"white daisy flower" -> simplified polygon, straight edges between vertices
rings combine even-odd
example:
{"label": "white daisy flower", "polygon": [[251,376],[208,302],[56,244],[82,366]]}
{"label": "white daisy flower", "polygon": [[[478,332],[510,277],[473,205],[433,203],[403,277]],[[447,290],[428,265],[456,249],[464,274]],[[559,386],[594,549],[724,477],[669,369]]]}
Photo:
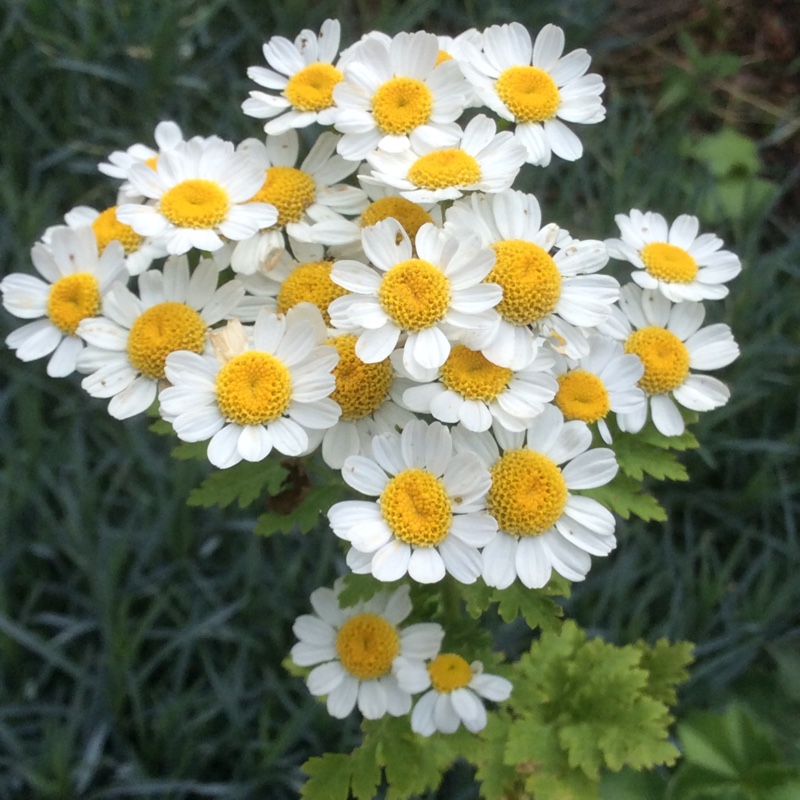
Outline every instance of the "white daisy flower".
{"label": "white daisy flower", "polygon": [[290,130],[280,135],[267,137],[266,143],[253,139],[246,140],[236,149],[245,153],[263,170],[264,180],[262,187],[250,200],[274,206],[278,211],[278,219],[274,226],[236,244],[231,260],[233,270],[242,274],[252,274],[262,267],[269,254],[286,247],[283,230],[291,241],[309,241],[313,239],[310,226],[315,222],[344,214],[358,214],[367,206],[367,196],[363,190],[340,182],[355,171],[358,165],[334,154],[338,135],[327,132],[320,135],[298,169],[299,139],[296,130]]}
{"label": "white daisy flower", "polygon": [[440,653],[427,665],[400,656],[396,662],[395,673],[401,688],[413,693],[426,692],[416,703],[410,720],[413,732],[427,737],[438,731],[446,734],[453,733],[462,725],[473,734],[483,730],[487,723],[487,713],[482,699],[498,702],[507,701],[513,688],[511,682],[499,676],[483,673],[483,662],[475,661],[470,664],[460,655],[453,653]]}
{"label": "white daisy flower", "polygon": [[218,267],[210,260],[202,260],[191,274],[187,257],[171,257],[165,262],[163,270],[149,270],[138,276],[139,298],[119,282],[111,288],[104,299],[102,316],[85,319],[79,324],[77,332],[89,345],[78,356],[77,369],[88,376],[82,380],[82,387],[93,397],[111,398],[108,409],[112,417],[124,419],[145,411],[155,400],[159,384],[165,377],[166,356],[176,350],[191,350],[199,354],[210,349],[208,328],[223,319],[234,309],[244,294],[243,288],[235,279],[218,288]]}
{"label": "white daisy flower", "polygon": [[637,268],[631,276],[634,282],[644,289],[657,290],[669,300],[676,303],[687,300],[696,302],[707,299],[719,299],[728,295],[728,288],[723,285],[738,275],[741,270],[740,260],[734,253],[720,249],[724,242],[712,233],[698,235],[699,219],[690,215],[679,215],[670,226],[661,214],[632,209],[629,216],[620,213],[615,217],[622,239],[610,239],[606,242],[611,256],[631,263]]}
{"label": "white daisy flower", "polygon": [[412,142],[412,146],[400,152],[373,151],[366,158],[372,168],[372,176],[367,179],[398,188],[402,196],[415,202],[424,203],[455,199],[470,191],[499,192],[510,187],[525,160],[526,152],[524,147],[513,142],[513,135],[507,131],[496,133],[496,123],[484,115],[478,115],[469,122],[452,146],[431,145],[426,142]]}
{"label": "white daisy flower", "polygon": [[637,384],[643,375],[644,367],[637,355],[624,353],[621,343],[609,337],[596,334],[589,337],[589,354],[569,364],[565,358],[557,358],[555,370],[558,381],[558,389],[554,402],[567,420],[581,420],[589,424],[596,423],[601,437],[606,444],[611,444],[612,438],[606,420],[610,413],[639,415],[646,412],[647,398]]}
{"label": "white daisy flower", "polygon": [[552,355],[545,350],[539,350],[533,360],[522,369],[515,370],[493,364],[479,351],[471,349],[461,344],[455,344],[441,369],[437,381],[409,387],[402,395],[403,403],[414,411],[429,414],[440,421],[451,424],[460,422],[469,430],[477,432],[486,431],[495,422],[512,431],[524,431],[533,420],[555,396],[559,385],[552,373],[554,362]]}
{"label": "white daisy flower", "polygon": [[423,623],[401,626],[412,610],[408,585],[403,585],[392,593],[380,592],[368,601],[344,608],[340,607],[338,596],[343,584],[339,581],[334,589],[320,588],[311,593],[311,602],[316,614],[299,616],[292,628],[299,641],[293,647],[290,654],[294,663],[301,667],[316,666],[308,675],[307,684],[312,696],[327,696],[327,710],[334,718],[345,718],[356,706],[366,719],[377,719],[385,715],[402,716],[411,711],[411,694],[400,686],[393,673],[393,666],[400,658],[410,669],[437,655],[443,636],[443,629],[436,623]]}
{"label": "white daisy flower", "polygon": [[473,349],[481,350],[489,360],[501,366],[514,368],[525,367],[536,351],[538,337],[545,336],[569,357],[576,358],[588,354],[586,331],[605,321],[611,314],[619,292],[619,285],[614,277],[596,274],[609,261],[605,243],[595,240],[575,240],[553,223],[543,226],[539,204],[534,196],[510,189],[492,196],[474,195],[467,200],[456,203],[447,211],[445,229],[455,236],[477,234],[482,244],[495,251],[496,261],[486,280],[502,286],[503,298],[497,307],[499,316],[496,327],[471,334],[464,340]]}
{"label": "white daisy flower", "polygon": [[732,363],[740,353],[728,324],[720,323],[701,327],[705,316],[703,304],[689,301],[673,304],[657,290],[643,290],[635,284],[628,284],[621,290],[620,303],[622,313],[617,314],[615,332],[622,331],[625,352],[637,355],[644,364],[644,373],[638,383],[649,398],[648,404],[632,413],[618,415],[618,422],[622,431],[639,432],[646,422],[648,405],[655,427],[665,436],[676,436],[684,433],[685,425],[678,406],[701,412],[720,407],[727,403],[730,393],[726,385],[714,377],[693,372],[719,369]]}
{"label": "white daisy flower", "polygon": [[[454,37],[443,35],[437,35],[439,49],[438,62],[452,58],[459,64],[462,74],[466,74],[462,66],[462,62],[467,62],[473,58],[475,53],[480,53],[483,41],[483,33],[472,27]],[[467,98],[466,107],[477,107],[483,105],[472,85],[468,83],[469,87]]]}
{"label": "white daisy flower", "polygon": [[308,452],[310,431],[321,431],[336,423],[341,409],[329,396],[336,386],[332,370],[338,359],[336,349],[320,343],[320,327],[304,318],[304,314],[277,316],[265,310],[257,317],[251,333],[236,325],[227,333],[228,347],[223,360],[190,352],[174,352],[166,358],[165,374],[172,385],[160,392],[161,415],[173,425],[180,439],[190,442],[209,440],[208,459],[214,466],[225,469],[244,460],[254,462],[261,461],[274,449],[285,455],[295,456]]}
{"label": "white daisy flower", "polygon": [[351,49],[344,64],[345,81],[334,86],[333,94],[337,109],[333,125],[343,135],[337,151],[348,160],[360,161],[377,148],[392,152],[407,149],[410,145],[434,147],[449,146],[457,141],[461,132],[456,122],[464,109],[469,88],[456,62],[451,60],[438,62],[439,46],[435,35],[420,31],[415,33],[401,32],[388,41],[376,37],[366,38]]}
{"label": "white daisy flower", "polygon": [[495,284],[481,283],[492,267],[493,255],[489,249],[480,249],[474,239],[449,237],[433,225],[427,224],[420,228],[415,241],[417,257],[413,257],[412,243],[398,221],[390,218],[364,230],[362,242],[364,250],[375,269],[359,262],[344,260],[335,263],[331,275],[333,281],[352,293],[334,300],[328,308],[334,328],[353,332],[361,329],[355,353],[365,362],[381,361],[391,354],[404,333],[403,365],[415,379],[428,380],[430,371],[442,367],[452,347],[445,329],[472,330],[493,325],[496,315],[492,309],[501,300],[501,291]]}
{"label": "white daisy flower", "polygon": [[496,440],[489,433],[475,434],[458,425],[453,432],[457,452],[476,453],[491,475],[491,485],[486,498],[487,511],[497,520],[498,534],[482,551],[482,576],[487,585],[502,589],[511,585],[517,577],[527,588],[542,588],[550,579],[553,570],[571,581],[583,581],[591,565],[590,555],[605,556],[616,546],[614,516],[597,501],[571,492],[601,486],[612,480],[619,469],[613,451],[604,447],[590,450],[592,435],[586,423],[577,420],[565,422],[560,411],[555,406],[547,406],[525,433],[508,432],[501,428],[493,428]]}
{"label": "white daisy flower", "polygon": [[4,341],[25,362],[49,356],[46,373],[52,377],[64,377],[75,371],[77,358],[85,345],[77,332],[81,321],[100,315],[103,298],[115,281],[126,279],[125,256],[122,244],[110,241],[100,254],[91,228],[72,229],[62,226],[51,231],[48,244],[39,241],[31,249],[32,264],[43,279],[23,273],[13,273],[4,277],[0,283],[4,308],[18,318],[33,320],[10,333]]}
{"label": "white daisy flower", "polygon": [[515,123],[514,139],[526,147],[528,163],[547,167],[553,154],[571,162],[581,157],[583,148],[579,138],[565,123],[594,124],[606,118],[600,95],[606,87],[598,74],[585,74],[592,60],[585,49],[575,50],[562,57],[565,40],[562,29],[552,24],[547,25],[539,32],[533,44],[526,28],[515,21],[507,25],[491,26],[483,32],[483,51],[462,62],[462,69],[484,103],[501,117]]}
{"label": "white daisy flower", "polygon": [[333,96],[333,88],[343,80],[343,74],[333,63],[338,53],[341,27],[338,20],[328,19],[322,25],[318,35],[309,29],[302,30],[293,43],[284,37],[274,36],[263,47],[263,54],[271,69],[255,66],[248,69],[248,77],[271,92],[250,91],[250,97],[242,103],[242,111],[248,116],[270,120],[263,126],[267,135],[278,135],[292,128],[302,128],[317,123],[324,126],[332,124],[335,111]]}
{"label": "white daisy flower", "polygon": [[117,219],[133,228],[136,232],[164,245],[170,254],[183,254],[194,248],[205,251],[219,250],[225,243],[222,237],[236,241],[248,238],[262,228],[266,228],[277,222],[278,212],[273,205],[249,201],[263,185],[265,172],[244,153],[236,153],[231,143],[213,137],[206,140],[191,140],[159,155],[157,171],[144,164],[135,164],[128,170],[129,181],[137,192],[155,202],[151,204],[125,203],[117,207]]}
{"label": "white daisy flower", "polygon": [[352,544],[347,557],[348,564],[355,573],[372,575],[382,581],[395,581],[407,574],[419,583],[433,583],[441,580],[448,572],[461,583],[473,583],[481,573],[480,548],[492,541],[496,532],[496,523],[485,511],[484,498],[490,482],[488,473],[473,454],[454,455],[450,431],[438,421],[428,425],[420,420],[413,420],[406,425],[401,434],[390,433],[375,437],[372,446],[372,457],[352,456],[346,459],[342,471],[343,478],[350,486],[363,494],[379,497],[377,502],[345,501],[334,504],[327,514],[334,533]]}

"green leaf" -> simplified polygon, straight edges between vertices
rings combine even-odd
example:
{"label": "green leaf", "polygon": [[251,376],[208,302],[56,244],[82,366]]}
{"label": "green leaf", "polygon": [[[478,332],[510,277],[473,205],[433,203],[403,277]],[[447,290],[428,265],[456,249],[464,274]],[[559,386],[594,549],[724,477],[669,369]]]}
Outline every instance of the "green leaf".
{"label": "green leaf", "polygon": [[337,596],[341,607],[350,607],[359,602],[364,602],[369,600],[380,591],[392,592],[402,585],[402,580],[388,583],[379,581],[370,574],[362,574],[348,573],[343,577],[344,587]]}
{"label": "green leaf", "polygon": [[681,436],[667,437],[659,432],[650,423],[638,434],[621,433],[616,434],[612,445],[622,472],[626,475],[638,481],[642,480],[646,474],[661,480],[667,479],[684,481],[688,479],[688,473],[671,450],[683,451],[690,448],[695,448],[699,445],[693,434],[687,428]]}
{"label": "green leaf", "polygon": [[224,508],[237,501],[240,508],[249,506],[265,493],[271,495],[278,494],[287,472],[284,466],[276,459],[269,458],[255,463],[243,461],[225,470],[217,470],[205,479],[202,484],[191,492],[188,501],[188,505],[207,507],[216,506]]}
{"label": "green leaf", "polygon": [[577,493],[592,498],[627,521],[633,515],[645,521],[665,521],[667,517],[665,511],[654,496],[644,491],[640,482],[618,471],[614,479],[607,484],[593,489],[582,490]]}
{"label": "green leaf", "polygon": [[716,178],[725,178],[736,172],[739,177],[754,176],[760,171],[761,166],[755,143],[749,138],[741,134],[731,127],[725,126],[717,133],[702,136],[688,148],[689,154],[695,159],[704,163]]}
{"label": "green leaf", "polygon": [[301,790],[301,796],[307,800],[348,800],[350,793],[350,786],[352,774],[352,761],[349,755],[328,753],[321,757],[313,757],[304,763],[302,769],[309,777]]}
{"label": "green leaf", "polygon": [[313,486],[305,492],[302,500],[295,506],[285,513],[271,510],[259,516],[254,531],[257,535],[268,536],[278,533],[289,533],[295,530],[305,533],[310,532],[316,525],[320,517],[326,514],[331,505],[342,497],[338,486]]}
{"label": "green leaf", "polygon": [[662,637],[652,648],[642,640],[633,645],[641,651],[641,666],[649,672],[647,691],[648,695],[669,706],[675,705],[677,699],[676,686],[688,680],[689,676],[687,667],[693,660],[692,652],[694,647],[691,642],[683,642],[671,643]]}
{"label": "green leaf", "polygon": [[490,715],[482,737],[483,743],[474,761],[477,768],[476,777],[480,784],[480,793],[484,800],[499,800],[511,796],[511,789],[520,779],[515,765],[509,766],[504,760],[511,716],[502,710]]}

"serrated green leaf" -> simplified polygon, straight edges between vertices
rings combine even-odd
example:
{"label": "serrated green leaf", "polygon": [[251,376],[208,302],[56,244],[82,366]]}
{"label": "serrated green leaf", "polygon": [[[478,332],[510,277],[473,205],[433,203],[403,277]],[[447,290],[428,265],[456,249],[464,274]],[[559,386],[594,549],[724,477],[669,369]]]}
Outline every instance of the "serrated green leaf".
{"label": "serrated green leaf", "polygon": [[364,575],[352,573],[347,573],[343,579],[344,586],[338,595],[338,600],[341,607],[350,607],[359,602],[367,601],[380,591],[386,591],[391,592],[398,588],[404,582],[400,580],[389,583],[380,581],[369,574]]}
{"label": "serrated green leaf", "polygon": [[476,778],[480,785],[480,796],[486,800],[500,800],[511,795],[511,788],[518,782],[519,776],[515,766],[509,766],[504,760],[511,717],[507,712],[499,711],[490,715],[482,737],[483,741],[480,750],[472,761],[476,767]]}
{"label": "serrated green leaf", "polygon": [[303,533],[308,533],[314,528],[333,503],[340,499],[339,487],[323,486],[312,486],[306,493],[302,500],[289,513],[280,513],[271,509],[258,517],[254,530],[255,534],[263,536],[269,536],[279,533],[288,533],[298,530]]}
{"label": "serrated green leaf", "polygon": [[659,480],[669,479],[683,481],[688,480],[688,474],[684,465],[680,463],[674,453],[658,444],[649,441],[643,436],[630,434],[615,437],[613,448],[621,470],[625,475],[640,482],[647,474]]}
{"label": "serrated green leaf", "polygon": [[544,631],[556,631],[560,629],[563,612],[562,606],[548,596],[546,586],[543,590],[530,589],[522,585],[518,580],[504,590],[495,589],[492,594],[492,601],[498,603],[498,612],[503,621],[510,622],[522,615],[531,629],[540,628]]}
{"label": "serrated green leaf", "polygon": [[247,507],[264,494],[276,494],[280,489],[286,475],[286,470],[279,461],[269,458],[255,463],[243,461],[225,470],[217,470],[205,479],[202,484],[191,492],[188,501],[188,505],[207,507],[216,506],[224,508],[236,501],[241,508]]}
{"label": "serrated green leaf", "polygon": [[303,772],[310,777],[301,789],[301,796],[307,800],[348,800],[350,793],[350,786],[352,774],[352,763],[349,755],[328,753],[321,757],[314,757],[305,762],[302,767]]}
{"label": "serrated green leaf", "polygon": [[651,647],[641,640],[634,645],[641,651],[641,666],[649,672],[647,691],[649,696],[668,706],[674,705],[677,700],[676,686],[686,681],[689,676],[687,667],[693,660],[693,644],[687,641],[672,643],[662,637]]}
{"label": "serrated green leaf", "polygon": [[645,521],[665,521],[667,517],[665,511],[654,496],[644,491],[640,482],[624,474],[620,471],[610,483],[593,489],[582,490],[578,493],[596,500],[611,511],[625,519],[635,516]]}

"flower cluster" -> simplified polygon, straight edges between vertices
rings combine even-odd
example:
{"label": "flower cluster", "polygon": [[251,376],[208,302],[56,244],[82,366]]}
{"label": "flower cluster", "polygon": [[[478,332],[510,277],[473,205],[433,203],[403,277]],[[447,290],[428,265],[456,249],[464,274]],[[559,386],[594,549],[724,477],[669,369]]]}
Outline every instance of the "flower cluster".
{"label": "flower cluster", "polygon": [[[0,282],[5,309],[27,322],[5,340],[23,361],[47,357],[50,376],[83,375],[82,386],[93,397],[109,399],[108,413],[121,420],[156,408],[184,442],[206,442],[209,462],[220,469],[278,454],[299,457],[315,453],[364,499],[338,501],[327,513],[333,533],[348,544],[346,563],[353,572],[388,581],[475,583],[502,590],[517,581],[532,591],[544,587],[555,573],[573,582],[585,579],[593,556],[605,556],[616,546],[614,514],[583,491],[606,486],[618,472],[613,436],[640,432],[649,421],[665,437],[684,432],[683,408],[700,413],[726,404],[728,387],[705,372],[729,365],[739,353],[727,324],[704,325],[704,301],[722,298],[742,265],[714,234],[700,234],[697,218],[682,214],[671,224],[654,211],[617,215],[621,239],[581,239],[543,215],[537,197],[512,188],[521,168],[580,158],[583,146],[571,126],[601,122],[603,80],[590,72],[586,50],[564,53],[564,32],[549,24],[533,39],[521,24],[496,25],[451,39],[424,32],[368,35],[340,52],[340,23],[328,19],[318,32],[303,30],[294,42],[275,36],[263,46],[266,63],[247,72],[259,86],[242,105],[245,115],[266,120],[263,136],[234,144],[215,136],[186,138],[172,121],[155,127],[156,150],[140,143],[110,155],[100,170],[118,181],[116,202],[105,209],[75,208],[35,244],[30,257],[40,277],[15,272]],[[340,610],[335,592],[319,589],[311,599],[318,616],[298,619],[294,661],[314,668],[308,686],[340,717],[357,705],[365,717],[409,713],[412,693],[426,690],[410,717],[415,732],[480,730],[486,720],[481,698],[505,699],[511,688],[455,654],[438,654],[443,631],[432,623],[399,628],[411,611],[407,590],[378,596],[365,605]],[[632,281],[623,286],[605,270],[610,258],[632,264]]]}

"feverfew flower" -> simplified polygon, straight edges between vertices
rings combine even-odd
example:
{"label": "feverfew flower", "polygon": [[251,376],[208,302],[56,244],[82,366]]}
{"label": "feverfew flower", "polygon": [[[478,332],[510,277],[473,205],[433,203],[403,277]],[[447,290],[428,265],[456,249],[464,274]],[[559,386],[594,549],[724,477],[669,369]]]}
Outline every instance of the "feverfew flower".
{"label": "feverfew flower", "polygon": [[235,279],[217,289],[218,268],[211,260],[202,260],[191,274],[186,256],[168,258],[162,270],[149,270],[138,276],[139,298],[119,282],[105,296],[102,316],[81,320],[77,332],[88,344],[78,357],[77,369],[87,375],[81,385],[92,397],[111,398],[108,409],[112,417],[124,419],[145,411],[155,400],[159,385],[165,376],[165,360],[172,351],[187,349],[199,354],[210,348],[208,329],[231,313],[244,295],[244,288]]}
{"label": "feverfew flower", "polygon": [[375,37],[367,37],[349,50],[344,66],[345,80],[334,88],[333,94],[337,109],[333,126],[344,135],[338,145],[338,152],[349,160],[360,161],[377,148],[392,152],[404,150],[410,145],[434,147],[449,146],[458,140],[461,130],[455,122],[464,110],[469,88],[456,62],[452,59],[439,62],[439,45],[435,35],[420,31],[415,33],[401,32],[389,41]]}
{"label": "feverfew flower", "polygon": [[615,217],[622,239],[610,239],[606,242],[611,256],[631,263],[637,268],[631,276],[634,282],[645,289],[657,290],[672,302],[718,299],[728,296],[728,288],[723,285],[738,275],[741,270],[740,260],[734,253],[720,249],[724,242],[713,233],[698,235],[699,221],[692,215],[679,215],[670,226],[661,214],[632,209],[629,216],[620,213]]}
{"label": "feverfew flower", "polygon": [[513,687],[511,682],[502,677],[484,673],[481,661],[469,663],[460,655],[453,653],[440,653],[427,665],[400,656],[396,663],[395,671],[400,687],[414,693],[429,690],[416,702],[411,719],[411,727],[414,732],[427,737],[437,732],[449,734],[455,732],[462,723],[466,729],[473,733],[483,730],[487,723],[487,713],[482,699],[498,702],[508,700]]}
{"label": "feverfew flower", "polygon": [[583,148],[579,138],[563,121],[590,125],[602,121],[606,115],[600,96],[604,88],[602,78],[596,74],[585,74],[592,60],[584,48],[575,50],[562,57],[565,41],[562,29],[550,23],[541,30],[532,45],[529,32],[521,23],[513,22],[507,25],[491,26],[483,33],[483,53],[473,52],[472,57],[461,61],[462,69],[483,102],[500,116],[515,123],[514,138],[526,147],[528,163],[547,167],[553,153],[566,160],[573,161],[581,157]]}
{"label": "feverfew flower", "polygon": [[498,427],[493,428],[495,439],[489,433],[475,434],[458,425],[453,434],[457,451],[477,454],[491,475],[491,485],[486,497],[486,508],[497,521],[498,534],[482,551],[482,576],[487,585],[502,589],[511,585],[517,577],[527,588],[542,588],[550,579],[553,570],[571,581],[583,581],[591,565],[590,555],[605,556],[616,546],[614,516],[597,501],[571,492],[601,486],[612,480],[618,469],[613,451],[605,448],[590,449],[593,436],[586,423],[579,421],[564,422],[561,412],[555,406],[547,406],[525,433],[508,432]]}
{"label": "feverfew flower", "polygon": [[345,501],[334,504],[327,514],[335,534],[352,544],[346,561],[355,573],[372,575],[382,581],[398,580],[406,574],[420,583],[438,582],[448,573],[463,583],[473,583],[480,575],[481,561],[478,549],[494,539],[497,524],[485,511],[485,494],[490,482],[488,473],[472,453],[454,454],[450,431],[438,421],[428,425],[419,419],[407,423],[401,434],[389,433],[374,437],[371,458],[356,455],[347,458],[342,469],[343,478],[350,486],[363,494],[378,497],[377,502]]}
{"label": "feverfew flower", "polygon": [[492,267],[493,255],[488,249],[481,249],[473,239],[451,237],[431,224],[422,225],[416,237],[416,257],[413,257],[412,244],[399,222],[390,218],[364,230],[362,242],[365,252],[374,268],[356,261],[343,260],[335,263],[331,275],[332,280],[352,293],[332,301],[329,307],[332,326],[350,332],[361,330],[355,352],[365,362],[379,361],[390,355],[404,333],[403,365],[414,379],[429,380],[429,371],[439,369],[450,353],[451,344],[445,329],[473,330],[492,325],[496,315],[492,309],[501,299],[499,286],[482,282]]}
{"label": "feverfew flower", "polygon": [[[638,383],[648,397],[653,424],[664,436],[682,435],[685,425],[678,406],[702,412],[726,405],[730,395],[728,387],[716,378],[692,372],[718,369],[732,363],[740,354],[729,325],[721,323],[701,327],[705,316],[703,304],[687,301],[673,304],[657,290],[643,290],[635,284],[628,284],[621,290],[620,305],[623,313],[617,315],[614,333],[624,340],[624,352],[637,355],[644,364],[644,373]],[[646,424],[647,404],[634,412],[617,416],[622,431],[637,432]]]}
{"label": "feverfew flower", "polygon": [[208,458],[213,465],[224,469],[243,461],[260,462],[274,449],[285,455],[298,456],[309,450],[309,431],[322,431],[336,423],[341,409],[329,396],[336,385],[331,371],[339,358],[335,349],[321,344],[319,332],[324,329],[316,311],[316,324],[305,318],[308,306],[300,313],[277,316],[265,309],[257,317],[251,331],[245,331],[238,323],[230,323],[223,333],[225,347],[217,347],[217,358],[190,352],[174,352],[166,358],[165,375],[172,385],[160,392],[161,415],[171,423],[182,440],[192,442],[209,440]]}
{"label": "feverfew flower", "polygon": [[332,124],[335,109],[332,90],[345,77],[333,63],[338,53],[341,27],[338,20],[328,19],[321,26],[319,35],[308,29],[302,30],[293,43],[284,37],[274,36],[263,47],[264,57],[272,69],[255,66],[248,69],[248,77],[275,94],[251,90],[249,99],[243,102],[242,109],[247,116],[269,120],[263,127],[268,136],[280,134],[292,128],[302,128],[316,123],[325,126]]}
{"label": "feverfew flower", "polygon": [[0,284],[5,309],[18,318],[33,320],[9,334],[6,343],[22,361],[29,361],[48,356],[47,374],[53,377],[63,377],[75,371],[77,358],[85,345],[77,332],[81,321],[100,315],[103,297],[115,281],[127,279],[123,246],[117,241],[108,243],[100,255],[92,228],[73,229],[62,226],[51,230],[48,243],[40,242],[32,247],[31,256],[34,267],[44,279],[22,273],[12,273],[3,278]]}
{"label": "feverfew flower", "polygon": [[278,212],[274,206],[250,201],[264,183],[264,171],[245,154],[235,152],[232,143],[213,137],[206,140],[191,140],[159,155],[157,171],[145,164],[134,164],[128,172],[129,182],[137,192],[155,202],[151,204],[124,203],[117,208],[117,219],[133,228],[136,232],[164,245],[169,254],[184,254],[193,248],[205,251],[219,250],[225,243],[222,237],[236,241],[248,238],[262,228],[266,228],[277,222]]}
{"label": "feverfew flower", "polygon": [[424,669],[424,660],[435,657],[444,634],[441,626],[435,623],[421,623],[400,627],[412,610],[408,585],[403,585],[392,593],[380,592],[367,601],[345,608],[340,607],[339,596],[343,586],[340,581],[333,589],[321,588],[312,592],[311,601],[316,615],[301,615],[295,622],[293,630],[299,641],[291,650],[291,659],[299,666],[315,666],[306,679],[309,690],[315,696],[327,696],[327,710],[334,718],[345,718],[356,705],[366,719],[376,719],[385,715],[402,716],[411,710],[411,693],[401,687],[393,673],[394,665],[401,659],[408,670],[418,666]]}

